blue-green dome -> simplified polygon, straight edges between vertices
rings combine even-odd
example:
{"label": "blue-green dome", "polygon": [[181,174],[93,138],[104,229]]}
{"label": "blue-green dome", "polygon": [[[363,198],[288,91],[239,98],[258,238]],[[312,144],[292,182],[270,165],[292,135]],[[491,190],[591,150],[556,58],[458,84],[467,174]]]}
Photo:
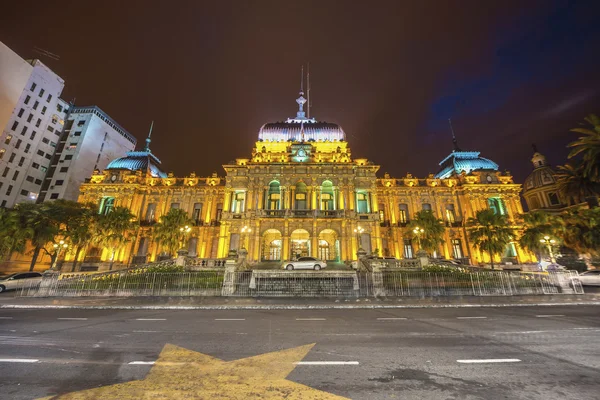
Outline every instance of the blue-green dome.
{"label": "blue-green dome", "polygon": [[468,174],[472,171],[481,170],[489,170],[498,171],[499,167],[496,163],[488,159],[479,156],[481,152],[473,151],[469,151],[453,150],[452,153],[439,163],[441,167],[440,171],[436,174],[436,178],[444,179],[456,174],[461,174],[463,171]]}
{"label": "blue-green dome", "polygon": [[125,157],[117,158],[109,163],[106,169],[109,170],[123,170],[148,172],[151,176],[164,178],[168,176],[160,167],[161,161],[149,151],[129,151]]}

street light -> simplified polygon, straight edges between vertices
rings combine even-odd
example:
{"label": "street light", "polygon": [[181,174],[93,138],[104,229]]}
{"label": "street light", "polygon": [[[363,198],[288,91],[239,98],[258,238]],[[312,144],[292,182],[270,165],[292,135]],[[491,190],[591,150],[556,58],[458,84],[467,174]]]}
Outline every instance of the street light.
{"label": "street light", "polygon": [[52,270],[56,270],[57,263],[60,253],[63,248],[65,249],[68,247],[68,243],[67,245],[64,240],[60,240],[58,244],[54,242],[53,246],[56,252],[55,255],[54,261],[51,268]]}
{"label": "street light", "polygon": [[358,227],[354,229],[354,231],[357,237],[357,244],[360,251],[362,249],[361,236],[365,229],[360,226],[356,226]]}
{"label": "street light", "polygon": [[552,246],[556,244],[556,240],[552,239],[548,236],[547,235],[542,239],[540,239],[540,242],[546,246],[548,250],[550,258],[552,263],[556,263],[555,258],[552,250]]}
{"label": "street light", "polygon": [[421,236],[424,232],[424,229],[417,226],[413,229],[413,233],[415,234],[417,238],[417,242],[419,247],[419,250],[421,250]]}
{"label": "street light", "polygon": [[244,249],[246,248],[245,243],[246,234],[250,234],[252,230],[251,228],[247,226],[243,226],[241,229],[242,249]]}
{"label": "street light", "polygon": [[187,246],[188,236],[192,229],[192,228],[187,225],[185,226],[180,228],[180,233],[183,234],[184,238],[184,242],[182,246],[183,250]]}

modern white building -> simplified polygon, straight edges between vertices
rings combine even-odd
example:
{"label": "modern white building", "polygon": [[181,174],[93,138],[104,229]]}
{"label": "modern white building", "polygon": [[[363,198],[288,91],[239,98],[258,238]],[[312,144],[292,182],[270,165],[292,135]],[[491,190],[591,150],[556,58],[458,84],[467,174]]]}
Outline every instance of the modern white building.
{"label": "modern white building", "polygon": [[0,129],[2,129],[0,137],[0,207],[12,207],[17,203],[25,201],[36,201],[59,139],[64,121],[66,103],[58,98],[64,87],[64,80],[39,60],[24,60],[4,44],[0,42]]}
{"label": "modern white building", "polygon": [[76,201],[79,195],[79,186],[93,174],[95,170],[104,170],[111,160],[124,156],[135,148],[136,139],[97,106],[88,106],[86,107],[71,107],[65,123],[64,131],[60,139],[41,190],[39,201],[63,199]]}

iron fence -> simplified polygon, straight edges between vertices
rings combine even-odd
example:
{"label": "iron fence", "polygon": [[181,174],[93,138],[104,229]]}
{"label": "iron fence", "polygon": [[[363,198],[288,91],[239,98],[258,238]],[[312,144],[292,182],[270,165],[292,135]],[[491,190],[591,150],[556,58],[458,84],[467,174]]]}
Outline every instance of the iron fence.
{"label": "iron fence", "polygon": [[89,296],[228,296],[251,297],[425,297],[448,296],[504,296],[538,294],[582,294],[583,290],[576,271],[541,273],[525,273],[498,271],[471,272],[467,271],[445,272],[403,271],[364,272],[346,271],[231,271],[222,269],[177,273],[149,273],[142,270],[134,270],[127,273],[53,275],[45,276],[41,282],[34,282],[15,292],[17,296],[62,296],[66,297]]}

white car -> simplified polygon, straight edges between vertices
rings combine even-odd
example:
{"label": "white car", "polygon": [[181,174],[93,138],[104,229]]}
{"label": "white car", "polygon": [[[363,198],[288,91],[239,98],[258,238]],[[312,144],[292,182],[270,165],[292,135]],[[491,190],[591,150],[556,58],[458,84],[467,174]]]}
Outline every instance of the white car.
{"label": "white car", "polygon": [[589,270],[579,274],[579,279],[582,284],[582,285],[599,286],[600,286],[600,270]]}
{"label": "white car", "polygon": [[301,257],[294,261],[284,261],[283,268],[289,271],[299,269],[320,270],[328,265],[325,261],[319,260],[313,257]]}
{"label": "white car", "polygon": [[42,274],[38,272],[25,272],[21,273],[16,273],[9,275],[0,277],[0,292],[17,289],[26,288],[32,287],[39,284],[42,279]]}

